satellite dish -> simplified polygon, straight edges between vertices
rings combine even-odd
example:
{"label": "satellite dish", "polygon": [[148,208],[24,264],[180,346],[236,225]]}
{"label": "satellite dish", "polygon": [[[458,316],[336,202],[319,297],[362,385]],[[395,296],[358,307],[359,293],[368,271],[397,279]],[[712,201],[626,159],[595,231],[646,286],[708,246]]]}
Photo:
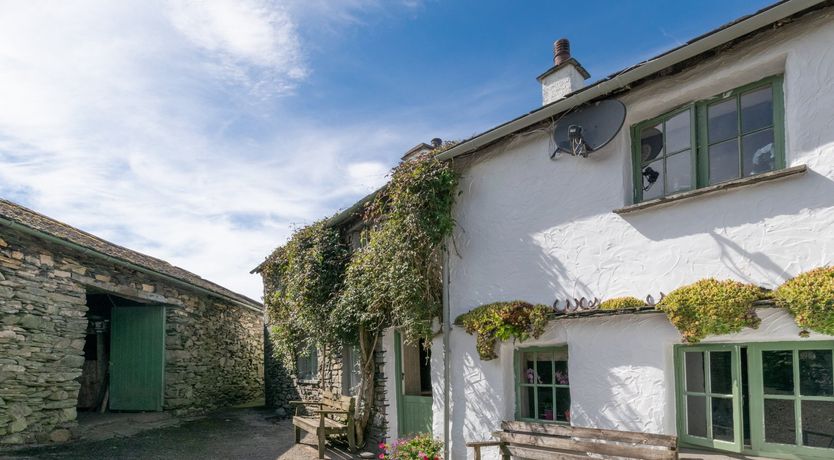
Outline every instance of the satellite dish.
{"label": "satellite dish", "polygon": [[556,149],[551,155],[551,159],[555,158],[556,154],[561,152],[584,157],[608,144],[620,130],[625,120],[626,109],[622,102],[615,99],[608,99],[589,104],[564,114],[556,123],[553,135],[553,139],[556,145]]}

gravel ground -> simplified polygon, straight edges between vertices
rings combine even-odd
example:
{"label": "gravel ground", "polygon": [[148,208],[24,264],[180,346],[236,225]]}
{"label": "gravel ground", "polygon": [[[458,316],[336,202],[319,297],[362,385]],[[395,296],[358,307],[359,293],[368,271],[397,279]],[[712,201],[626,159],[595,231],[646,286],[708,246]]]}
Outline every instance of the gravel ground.
{"label": "gravel ground", "polygon": [[[308,436],[298,445],[294,444],[293,427],[289,420],[274,422],[268,419],[269,412],[258,408],[227,409],[202,418],[174,426],[144,431],[129,437],[120,437],[98,441],[81,441],[60,445],[51,445],[12,450],[0,451],[0,459],[70,459],[74,460],[97,459],[215,459],[296,460],[317,458],[314,436]],[[353,458],[341,449],[329,449],[326,458],[344,460]]]}

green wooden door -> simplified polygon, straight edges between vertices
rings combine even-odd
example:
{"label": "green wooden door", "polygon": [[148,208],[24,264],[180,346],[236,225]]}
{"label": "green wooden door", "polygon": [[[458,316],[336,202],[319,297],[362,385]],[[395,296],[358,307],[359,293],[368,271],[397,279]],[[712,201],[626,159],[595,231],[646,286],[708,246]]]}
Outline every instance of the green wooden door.
{"label": "green wooden door", "polygon": [[110,409],[126,411],[161,411],[163,403],[164,379],[165,309],[161,306],[136,306],[128,307],[114,306],[112,312],[111,335],[109,401]]}
{"label": "green wooden door", "polygon": [[421,379],[425,382],[426,375],[420,375],[430,372],[427,362],[420,365],[421,361],[412,359],[404,358],[409,352],[414,353],[414,347],[408,347],[403,345],[398,331],[395,335],[395,370],[398,377],[396,381],[398,428],[398,436],[403,437],[420,433],[432,433],[432,397],[425,395],[425,389],[421,389],[418,383]]}

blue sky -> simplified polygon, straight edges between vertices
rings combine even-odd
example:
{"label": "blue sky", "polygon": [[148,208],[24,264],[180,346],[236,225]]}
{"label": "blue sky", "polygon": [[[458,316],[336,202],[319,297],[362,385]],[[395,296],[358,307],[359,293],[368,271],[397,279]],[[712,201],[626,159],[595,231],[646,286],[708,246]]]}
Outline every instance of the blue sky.
{"label": "blue sky", "polygon": [[110,240],[166,260],[260,300],[260,280],[247,272],[287,238],[294,226],[308,223],[345,207],[384,182],[385,175],[407,148],[431,138],[464,139],[538,107],[541,95],[535,78],[552,64],[552,41],[563,36],[571,39],[573,55],[590,71],[592,81],[659,53],[770,3],[766,1],[547,1],[217,0],[32,1],[0,3],[0,195]]}

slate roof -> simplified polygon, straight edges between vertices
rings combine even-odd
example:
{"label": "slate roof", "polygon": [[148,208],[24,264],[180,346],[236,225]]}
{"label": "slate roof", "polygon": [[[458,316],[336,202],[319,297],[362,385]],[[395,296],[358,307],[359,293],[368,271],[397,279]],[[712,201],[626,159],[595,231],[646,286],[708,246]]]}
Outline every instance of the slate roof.
{"label": "slate roof", "polygon": [[7,221],[27,228],[42,236],[52,237],[76,247],[78,246],[93,251],[93,255],[104,256],[137,266],[158,274],[170,277],[225,299],[249,306],[258,309],[263,309],[263,305],[259,302],[230,290],[210,281],[206,280],[195,274],[161,260],[115,244],[34,211],[15,203],[0,198],[0,226],[10,226]]}

